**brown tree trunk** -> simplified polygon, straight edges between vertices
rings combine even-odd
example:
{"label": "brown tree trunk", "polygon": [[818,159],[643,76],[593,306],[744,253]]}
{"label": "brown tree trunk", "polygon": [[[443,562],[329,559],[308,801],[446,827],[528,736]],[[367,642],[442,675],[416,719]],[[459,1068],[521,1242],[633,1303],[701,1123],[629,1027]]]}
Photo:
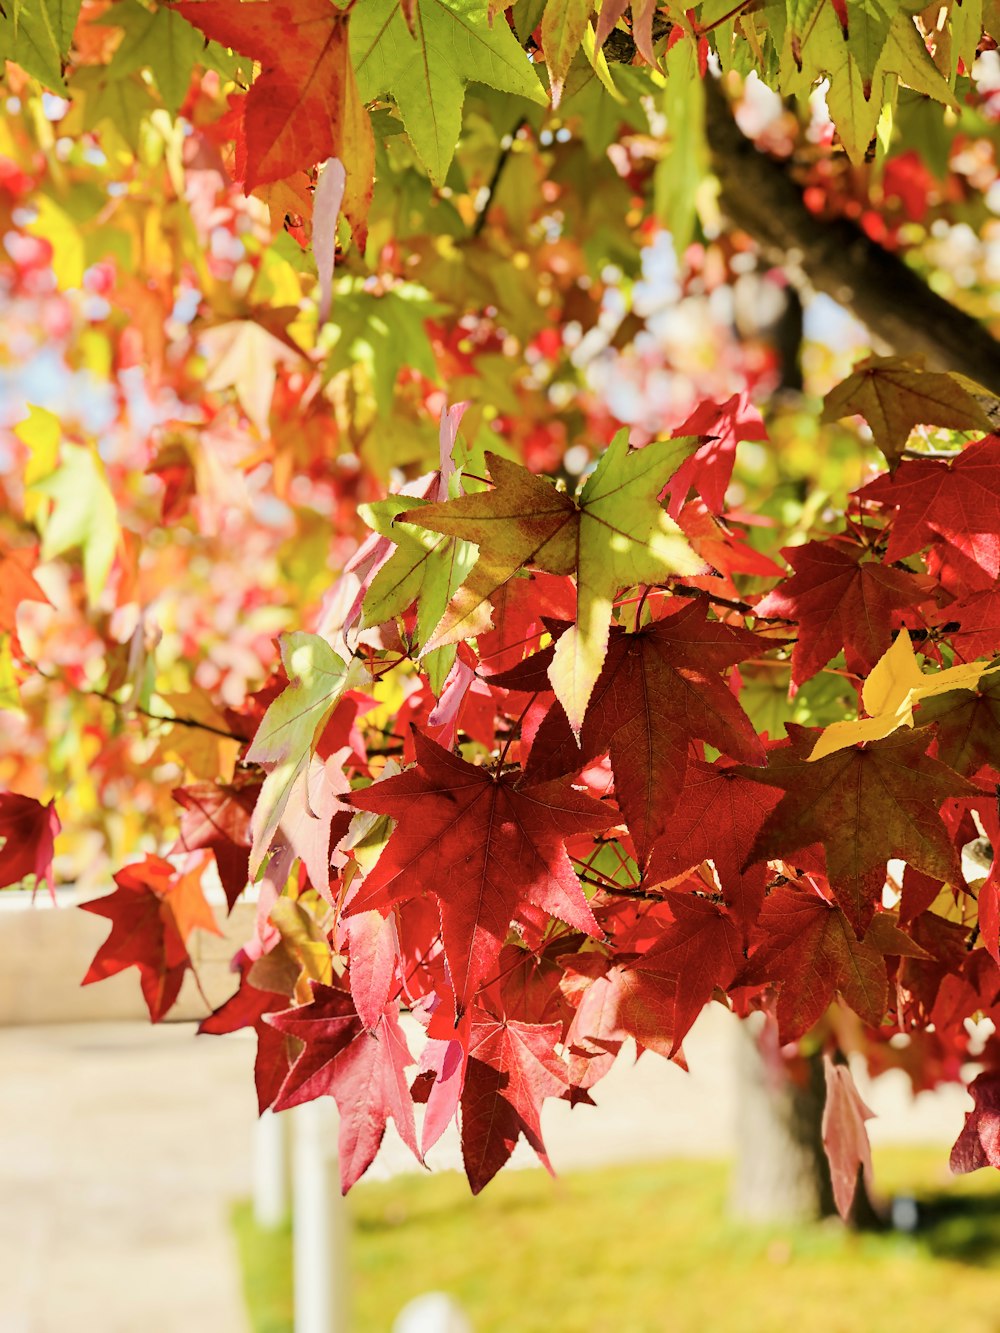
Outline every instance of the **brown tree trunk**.
{"label": "brown tree trunk", "polygon": [[738,1219],[756,1223],[809,1221],[835,1213],[829,1169],[822,1141],[822,1120],[826,1087],[820,1055],[804,1058],[793,1072],[784,1065],[776,1048],[765,1057],[760,1046],[770,1038],[756,1014],[746,1022],[739,1024],[735,1057],[737,1080],[736,1161],[730,1201],[731,1210]]}
{"label": "brown tree trunk", "polygon": [[933,291],[899,255],[885,251],[848,218],[822,219],[809,212],[787,165],[760,153],[736,126],[727,99],[715,79],[706,79],[706,133],[721,191],[721,205],[731,222],[752,236],[769,262],[780,264],[791,280],[815,291],[825,292],[853,312],[885,349],[902,356],[923,355],[930,369],[958,372],[984,385],[983,407],[1000,421],[1000,344],[983,324]]}

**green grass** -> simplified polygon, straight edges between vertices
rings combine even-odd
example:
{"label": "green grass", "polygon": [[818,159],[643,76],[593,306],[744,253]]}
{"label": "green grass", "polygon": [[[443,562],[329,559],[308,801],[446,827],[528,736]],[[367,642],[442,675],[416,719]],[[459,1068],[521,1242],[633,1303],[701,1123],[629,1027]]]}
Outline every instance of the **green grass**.
{"label": "green grass", "polygon": [[[989,1171],[952,1182],[942,1149],[904,1150],[878,1153],[875,1174],[884,1193],[910,1192],[922,1200],[928,1221],[917,1236],[847,1233],[836,1223],[784,1229],[747,1229],[726,1219],[727,1165],[682,1160],[569,1174],[552,1181],[541,1170],[504,1173],[476,1200],[459,1175],[411,1176],[355,1188],[348,1201],[352,1219],[353,1333],[388,1333],[395,1315],[410,1298],[429,1290],[446,1290],[462,1304],[477,1333],[795,1333],[998,1333],[1000,1329],[1000,1177]],[[289,1232],[263,1233],[254,1228],[249,1205],[239,1205],[234,1217],[254,1333],[291,1333],[291,1240]]]}

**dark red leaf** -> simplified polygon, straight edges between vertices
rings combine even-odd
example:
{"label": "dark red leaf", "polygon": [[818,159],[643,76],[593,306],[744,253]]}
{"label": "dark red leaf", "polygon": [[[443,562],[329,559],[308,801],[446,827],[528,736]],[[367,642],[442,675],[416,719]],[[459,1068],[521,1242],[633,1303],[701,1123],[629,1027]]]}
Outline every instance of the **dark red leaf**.
{"label": "dark red leaf", "polygon": [[572,772],[608,750],[615,779],[615,793],[631,833],[640,864],[645,864],[655,840],[663,834],[683,783],[691,740],[700,739],[747,763],[763,763],[766,754],[753,728],[720,671],[767,647],[767,641],[752,633],[709,619],[706,605],[695,601],[634,634],[612,629],[606,661],[587,710],[578,745],[562,706],[555,701],[533,740],[527,776],[536,781]]}
{"label": "dark red leaf", "polygon": [[975,1102],[973,1112],[967,1113],[965,1124],[951,1151],[950,1160],[951,1170],[956,1174],[964,1174],[989,1166],[1000,1168],[1000,1071],[989,1070],[980,1074],[968,1088]]}
{"label": "dark red leaf", "polygon": [[766,858],[786,858],[799,849],[821,842],[826,850],[827,871],[833,892],[859,937],[864,933],[880,899],[888,860],[899,856],[927,873],[960,885],[964,882],[958,855],[938,812],[948,797],[981,795],[981,790],[924,753],[932,735],[928,729],[901,730],[882,740],[844,749],[811,763],[808,759],[818,732],[788,724],[789,742],[771,749],[767,770],[740,769],[745,777],[784,789],[785,794],[759,833],[747,863]]}
{"label": "dark red leaf", "polygon": [[259,780],[251,783],[227,785],[216,783],[201,783],[173,790],[172,796],[183,808],[179,836],[170,853],[189,852],[205,848],[211,850],[215,858],[220,878],[230,910],[247,886],[249,876],[248,865],[250,842],[250,817],[260,789]]}
{"label": "dark red leaf", "polygon": [[927,600],[936,586],[934,579],[884,564],[855,542],[841,537],[783,549],[782,554],[796,572],[758,603],[756,611],[762,617],[781,617],[798,622],[800,630],[792,655],[792,682],[797,686],[805,682],[843,649],[848,670],[866,675],[892,643],[893,614]]}
{"label": "dark red leaf", "polygon": [[38,884],[46,880],[52,889],[52,862],[54,851],[54,840],[61,828],[54,801],[44,805],[33,798],[13,792],[0,793],[0,837],[3,841],[0,851],[0,887],[17,884],[33,876]]}
{"label": "dark red leaf", "polygon": [[464,1088],[461,1099],[462,1144],[464,1166],[474,1195],[479,1193],[509,1158],[522,1133],[547,1168],[551,1169],[541,1136],[540,1112],[544,1098],[560,1096],[567,1086],[566,1067],[553,1050],[563,1035],[559,1024],[535,1025],[498,1019],[478,1008],[473,1014]]}
{"label": "dark red leaf", "polygon": [[385,914],[391,904],[431,892],[440,902],[443,941],[460,1012],[468,1007],[477,988],[496,966],[509,926],[521,904],[531,904],[589,934],[601,935],[564,848],[564,839],[575,832],[597,832],[614,822],[614,811],[562,782],[522,787],[513,773],[496,775],[449,753],[416,730],[417,766],[353,795],[352,802],[358,808],[392,816],[398,822],[383,853],[347,908],[351,914],[376,908]]}
{"label": "dark red leaf", "polygon": [[257,1037],[257,1053],[255,1063],[255,1083],[260,1114],[273,1104],[289,1069],[288,1038],[264,1021],[264,1015],[288,1008],[289,996],[283,993],[260,990],[250,984],[246,976],[250,969],[248,963],[241,971],[240,986],[233,996],[200,1023],[198,1029],[199,1034],[223,1035],[253,1026]]}

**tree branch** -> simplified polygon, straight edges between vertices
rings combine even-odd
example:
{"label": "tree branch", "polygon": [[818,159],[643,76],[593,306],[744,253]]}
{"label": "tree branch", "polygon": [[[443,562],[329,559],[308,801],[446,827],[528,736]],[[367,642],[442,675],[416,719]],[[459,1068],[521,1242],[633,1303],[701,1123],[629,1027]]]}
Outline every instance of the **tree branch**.
{"label": "tree branch", "polygon": [[883,249],[847,218],[824,220],[812,215],[804,204],[801,191],[784,164],[761,153],[737,127],[727,100],[715,78],[706,79],[706,132],[721,190],[721,207],[733,223],[750,234],[770,261],[783,267],[792,281],[824,293],[852,311],[877,339],[898,355],[922,355],[931,369],[962,374],[977,382],[993,396],[983,405],[994,420],[1000,422],[1000,344],[979,321],[938,295],[898,256]]}
{"label": "tree branch", "polygon": [[62,686],[81,698],[95,698],[114,706],[121,716],[138,715],[155,722],[166,723],[204,732],[244,744],[246,738],[231,731],[193,717],[178,715],[172,716],[156,712],[130,700],[120,700],[113,693],[96,688],[85,688],[74,685],[64,677],[46,671],[38,663],[26,658],[25,662],[42,679]]}

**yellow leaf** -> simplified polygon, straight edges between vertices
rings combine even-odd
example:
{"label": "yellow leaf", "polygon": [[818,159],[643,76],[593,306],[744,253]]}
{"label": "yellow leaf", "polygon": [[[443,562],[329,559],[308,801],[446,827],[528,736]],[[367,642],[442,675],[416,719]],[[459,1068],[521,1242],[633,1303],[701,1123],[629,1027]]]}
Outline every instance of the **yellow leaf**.
{"label": "yellow leaf", "polygon": [[955,689],[975,689],[988,666],[983,662],[963,663],[935,673],[923,673],[918,665],[908,632],[903,629],[869,675],[862,690],[862,704],[869,717],[833,723],[824,729],[809,756],[811,762],[845,748],[861,743],[882,739],[903,726],[914,726],[913,709],[922,700]]}
{"label": "yellow leaf", "polygon": [[40,194],[36,197],[37,217],[27,228],[30,233],[49,241],[53,249],[52,265],[58,287],[62,290],[81,287],[86,264],[86,256],[84,240],[77,225],[69,215],[56,205],[52,199]]}
{"label": "yellow leaf", "polygon": [[905,700],[909,691],[921,684],[923,677],[915,657],[908,632],[904,628],[873,669],[863,687],[862,700],[865,711],[872,717],[895,711]]}
{"label": "yellow leaf", "polygon": [[[164,722],[156,754],[164,761],[179,763],[194,779],[203,780],[232,771],[240,750],[240,742],[218,733],[228,731],[226,719],[216,707],[207,693],[198,687],[187,692],[161,693],[157,696],[183,721],[173,724]],[[188,722],[202,723],[203,727],[189,726]]]}
{"label": "yellow leaf", "polygon": [[269,919],[279,932],[286,950],[298,961],[301,971],[296,987],[296,993],[301,996],[300,1003],[311,997],[308,979],[328,985],[332,982],[332,960],[329,942],[321,928],[301,903],[287,898],[279,898],[272,908]]}
{"label": "yellow leaf", "polygon": [[11,639],[9,634],[0,635],[0,710],[23,711],[18,682],[15,672],[11,646]]}
{"label": "yellow leaf", "polygon": [[14,427],[14,434],[29,448],[30,456],[24,471],[24,510],[26,519],[33,523],[44,518],[49,508],[49,500],[31,490],[32,486],[53,472],[57,466],[59,445],[62,432],[61,423],[55,415],[46,409],[29,404],[29,416]]}

